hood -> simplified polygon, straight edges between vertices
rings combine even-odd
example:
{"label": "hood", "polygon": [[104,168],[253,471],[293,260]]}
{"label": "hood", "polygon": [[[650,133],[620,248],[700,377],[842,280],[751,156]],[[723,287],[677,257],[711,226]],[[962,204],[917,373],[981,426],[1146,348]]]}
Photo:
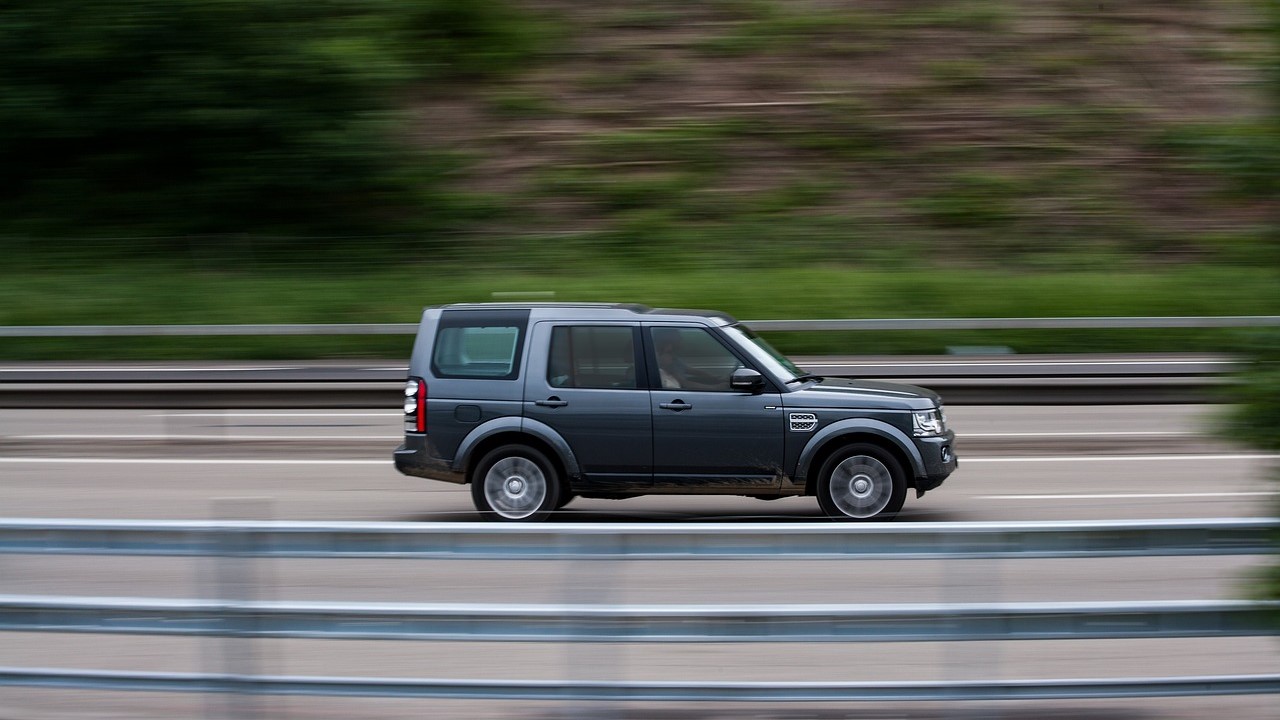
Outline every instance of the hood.
{"label": "hood", "polygon": [[871,408],[924,410],[941,405],[941,398],[937,393],[928,389],[910,385],[878,381],[827,377],[823,381],[808,383],[784,397],[787,407],[805,406],[833,408]]}

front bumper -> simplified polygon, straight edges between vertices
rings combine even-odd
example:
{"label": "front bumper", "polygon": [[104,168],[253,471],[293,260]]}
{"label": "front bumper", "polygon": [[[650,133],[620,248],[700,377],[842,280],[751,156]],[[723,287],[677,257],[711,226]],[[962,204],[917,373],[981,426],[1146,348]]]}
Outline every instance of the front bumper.
{"label": "front bumper", "polygon": [[955,432],[948,430],[945,434],[937,437],[916,438],[915,443],[923,462],[923,472],[914,479],[914,486],[918,496],[941,485],[946,478],[958,467],[958,460],[954,449],[955,441]]}

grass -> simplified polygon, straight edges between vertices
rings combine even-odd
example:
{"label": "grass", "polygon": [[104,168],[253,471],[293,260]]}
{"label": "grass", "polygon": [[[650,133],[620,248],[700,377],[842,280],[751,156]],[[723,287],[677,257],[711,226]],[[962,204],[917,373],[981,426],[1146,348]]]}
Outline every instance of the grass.
{"label": "grass", "polygon": [[[0,286],[0,325],[91,324],[330,323],[414,323],[424,305],[491,299],[494,292],[554,291],[557,300],[638,302],[659,307],[702,307],[724,310],[742,319],[1188,315],[1280,314],[1280,272],[1260,268],[1186,267],[1163,271],[1027,272],[914,267],[892,272],[820,267],[751,270],[705,263],[698,267],[680,263],[638,271],[604,267],[559,275],[518,271],[480,271],[425,264],[348,275],[301,273],[289,275],[200,271],[174,264],[154,263],[86,272],[45,270],[8,278]],[[771,338],[787,353],[941,353],[954,346],[1007,346],[1018,352],[1232,350],[1244,339],[1235,331],[1075,331],[780,333]],[[0,345],[0,358],[12,360],[107,358],[267,358],[405,357],[411,340],[401,336],[91,339],[9,339]]]}

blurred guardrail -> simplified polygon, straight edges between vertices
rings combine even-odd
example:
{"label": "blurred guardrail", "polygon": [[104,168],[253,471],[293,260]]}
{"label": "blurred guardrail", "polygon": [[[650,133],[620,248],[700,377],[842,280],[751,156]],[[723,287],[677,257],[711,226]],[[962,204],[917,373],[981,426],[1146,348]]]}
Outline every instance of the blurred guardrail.
{"label": "blurred guardrail", "polygon": [[[837,377],[881,378],[921,385],[939,391],[950,404],[1077,404],[1219,402],[1237,364],[1232,358],[1167,356],[1148,357],[1034,356],[1008,355],[982,360],[969,357],[875,359],[799,358],[801,365],[815,374]],[[205,408],[352,407],[399,406],[404,369],[317,365],[300,372],[296,367],[281,370],[161,368],[126,368],[127,372],[85,368],[25,369],[21,371],[0,367],[0,407],[150,407]],[[933,330],[1211,328],[1280,326],[1280,316],[1202,316],[1194,317],[1118,317],[759,320],[744,322],[759,331],[928,331]],[[0,326],[0,338],[98,337],[350,335],[413,335],[417,324],[291,324],[283,325]]]}
{"label": "blurred guardrail", "polygon": [[[1280,316],[1167,316],[1161,317],[1115,316],[1111,317],[1015,318],[941,318],[748,320],[742,322],[754,330],[768,332],[841,331],[886,330],[890,331],[1024,329],[1106,329],[1259,327],[1280,326]],[[170,336],[270,336],[305,335],[413,335],[418,327],[417,323],[386,323],[382,324],[258,324],[102,325],[0,326],[0,337],[147,337]]]}
{"label": "blurred guardrail", "polygon": [[[566,605],[266,602],[244,600],[244,588],[225,587],[221,600],[0,596],[0,631],[109,633],[214,636],[244,643],[255,637],[398,640],[608,642],[872,642],[1261,636],[1280,632],[1268,615],[1280,611],[1280,602],[1171,602],[846,605]],[[507,526],[482,524],[0,520],[0,553],[218,556],[228,564],[260,558],[337,558],[583,560],[800,559],[950,559],[1262,554],[1272,550],[1268,535],[1280,528],[1280,518],[1143,521],[865,525],[814,524],[572,525]],[[222,673],[119,672],[19,667],[0,668],[0,685],[154,691],[491,699],[698,701],[1028,700],[1280,693],[1280,674],[977,681],[797,682],[505,680],[284,676],[256,675],[248,650],[230,651],[222,640]]]}

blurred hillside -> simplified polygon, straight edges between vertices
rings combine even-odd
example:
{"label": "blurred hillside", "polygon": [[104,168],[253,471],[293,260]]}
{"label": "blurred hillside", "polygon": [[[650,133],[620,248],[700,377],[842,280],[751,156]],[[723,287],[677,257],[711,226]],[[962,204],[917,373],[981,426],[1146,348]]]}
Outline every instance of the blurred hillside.
{"label": "blurred hillside", "polygon": [[1105,267],[1134,254],[1154,262],[1255,262],[1274,243],[1262,227],[1276,215],[1277,156],[1263,69],[1274,57],[1261,7],[1247,0],[1130,0],[1124,3],[1071,0],[921,1],[736,0],[685,2],[526,0],[519,7],[553,22],[558,34],[533,65],[499,80],[435,88],[418,102],[415,129],[424,144],[461,151],[469,166],[457,188],[487,199],[493,211],[475,230],[505,248],[516,237],[532,252],[557,258],[661,258],[692,251],[767,263],[814,260],[886,266],[925,261]]}
{"label": "blurred hillside", "polygon": [[665,263],[690,254],[720,266],[763,267],[806,262],[888,268],[934,264],[1114,269],[1117,263],[1273,263],[1280,153],[1275,73],[1280,13],[1269,0],[858,0],[559,1],[555,0],[273,1],[122,0],[85,7],[67,0],[44,0],[0,7],[0,116],[3,120],[0,243],[15,258],[96,247],[115,253],[261,261],[332,255],[352,267],[406,257],[526,269]]}

